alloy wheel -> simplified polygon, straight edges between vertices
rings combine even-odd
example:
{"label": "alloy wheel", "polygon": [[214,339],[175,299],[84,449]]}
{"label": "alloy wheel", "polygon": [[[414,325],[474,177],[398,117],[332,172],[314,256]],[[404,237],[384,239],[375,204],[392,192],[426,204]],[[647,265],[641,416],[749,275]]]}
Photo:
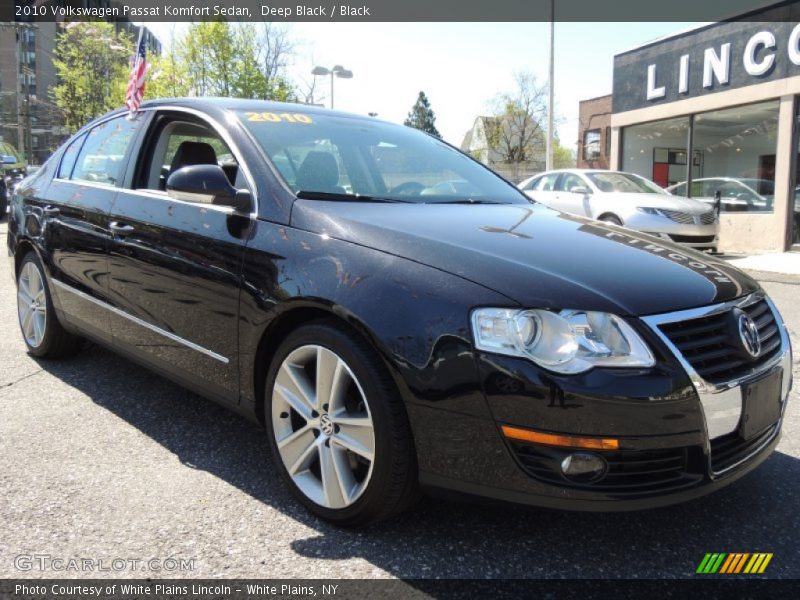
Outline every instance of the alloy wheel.
{"label": "alloy wheel", "polygon": [[22,266],[18,281],[18,315],[22,331],[26,341],[31,347],[38,348],[44,339],[47,315],[47,307],[46,294],[42,274],[32,260]]}
{"label": "alloy wheel", "polygon": [[374,426],[368,403],[361,386],[353,372],[343,359],[330,349],[316,345],[304,345],[292,351],[285,359],[278,370],[272,392],[272,424],[278,451],[287,472],[301,492],[316,504],[332,509],[346,508],[358,500],[368,485],[372,474],[375,450]]}

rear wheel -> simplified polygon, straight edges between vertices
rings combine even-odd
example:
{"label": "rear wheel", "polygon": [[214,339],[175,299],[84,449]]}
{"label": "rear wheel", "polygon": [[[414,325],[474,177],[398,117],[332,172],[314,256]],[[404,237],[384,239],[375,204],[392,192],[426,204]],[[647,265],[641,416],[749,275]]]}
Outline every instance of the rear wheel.
{"label": "rear wheel", "polygon": [[344,526],[359,526],[389,517],[405,508],[416,496],[417,470],[412,438],[402,401],[371,349],[359,338],[334,323],[321,322],[302,327],[290,335],[279,348],[268,374],[264,412],[274,458],[291,490],[310,511],[328,520]]}
{"label": "rear wheel", "polygon": [[49,288],[38,256],[32,250],[23,258],[17,278],[18,318],[24,341],[30,354],[43,358],[58,358],[74,354],[81,349],[82,340],[66,331],[59,322],[54,310]]}

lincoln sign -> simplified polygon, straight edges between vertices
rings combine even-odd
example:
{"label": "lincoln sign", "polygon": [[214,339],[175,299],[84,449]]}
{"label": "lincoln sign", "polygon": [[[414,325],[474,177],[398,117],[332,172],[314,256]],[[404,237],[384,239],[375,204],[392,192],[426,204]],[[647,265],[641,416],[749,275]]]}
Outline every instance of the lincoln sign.
{"label": "lincoln sign", "polygon": [[800,15],[797,3],[765,12],[760,17],[763,21],[741,21],[717,23],[681,34],[615,56],[613,112],[617,113],[663,102],[668,102],[793,76],[800,75]]}

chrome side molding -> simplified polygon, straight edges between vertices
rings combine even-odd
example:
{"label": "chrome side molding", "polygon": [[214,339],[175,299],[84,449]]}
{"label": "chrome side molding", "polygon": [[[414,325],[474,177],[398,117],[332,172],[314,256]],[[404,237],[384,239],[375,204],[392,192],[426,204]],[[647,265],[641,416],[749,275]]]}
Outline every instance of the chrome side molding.
{"label": "chrome side molding", "polygon": [[229,359],[219,354],[183,338],[169,331],[165,330],[104,302],[60,281],[56,279],[51,279],[51,282],[58,287],[83,299],[91,302],[111,312],[129,320],[140,326],[145,328],[184,346],[201,353],[225,364],[229,364]]}

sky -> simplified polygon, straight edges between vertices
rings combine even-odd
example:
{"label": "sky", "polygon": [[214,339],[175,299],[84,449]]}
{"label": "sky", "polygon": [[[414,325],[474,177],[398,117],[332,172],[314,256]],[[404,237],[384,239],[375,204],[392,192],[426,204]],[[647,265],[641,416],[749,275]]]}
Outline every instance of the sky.
{"label": "sky", "polygon": [[[445,140],[458,146],[478,115],[490,114],[491,100],[501,93],[514,91],[514,73],[531,71],[541,83],[546,83],[548,71],[549,23],[340,23],[297,23],[285,25],[296,43],[295,56],[287,74],[297,83],[310,82],[312,67],[341,65],[353,72],[353,79],[336,79],[334,97],[335,109],[361,114],[376,112],[380,119],[402,123],[422,89],[426,92],[436,116],[436,125]],[[698,24],[692,23],[560,23],[555,24],[555,110],[558,137],[566,147],[575,148],[578,135],[578,101],[612,92],[613,55],[654,39]],[[163,44],[168,44],[173,31],[179,33],[186,24],[147,23]],[[324,93],[324,104],[330,106],[330,77],[318,78],[317,89]]]}

